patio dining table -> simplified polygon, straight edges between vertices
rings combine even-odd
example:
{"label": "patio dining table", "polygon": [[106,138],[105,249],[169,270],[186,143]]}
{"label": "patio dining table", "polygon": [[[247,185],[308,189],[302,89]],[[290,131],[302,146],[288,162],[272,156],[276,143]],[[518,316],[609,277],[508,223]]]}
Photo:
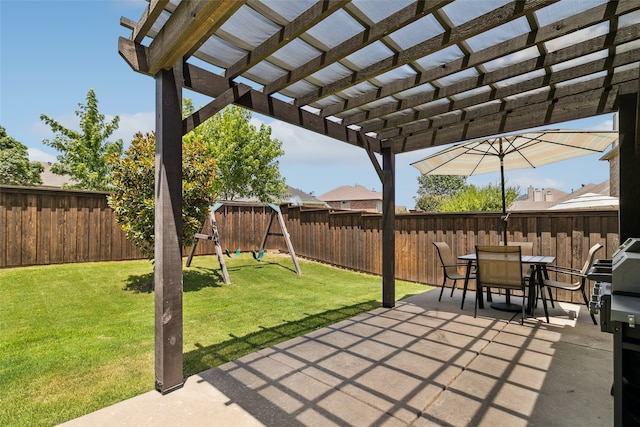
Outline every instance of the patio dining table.
{"label": "patio dining table", "polygon": [[[521,260],[522,264],[529,265],[528,278],[528,293],[526,313],[532,315],[535,305],[537,291],[536,286],[542,283],[546,274],[546,266],[554,262],[555,256],[540,256],[522,255]],[[457,257],[459,259],[467,262],[464,286],[463,291],[463,302],[466,295],[470,273],[473,265],[476,261],[476,253],[465,254]],[[507,289],[506,296],[506,301],[503,303],[495,302],[491,304],[492,308],[505,311],[521,311],[521,306],[510,302],[510,294]],[[481,289],[477,289],[476,294],[476,298],[478,298],[478,306],[484,309],[484,302]]]}

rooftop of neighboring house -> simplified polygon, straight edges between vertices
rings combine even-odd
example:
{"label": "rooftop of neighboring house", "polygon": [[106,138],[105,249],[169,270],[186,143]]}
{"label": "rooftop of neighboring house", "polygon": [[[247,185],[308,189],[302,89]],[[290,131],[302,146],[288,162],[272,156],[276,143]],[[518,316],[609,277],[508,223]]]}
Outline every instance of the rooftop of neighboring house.
{"label": "rooftop of neighboring house", "polygon": [[51,167],[52,163],[48,162],[39,162],[43,165],[44,169],[41,175],[42,181],[43,181],[42,186],[60,188],[65,184],[72,184],[75,182],[67,175],[59,175],[55,174],[51,171]]}
{"label": "rooftop of neighboring house", "polygon": [[324,201],[320,200],[313,195],[296,188],[288,186],[288,194],[284,201],[295,205],[318,206],[327,207],[328,205]]}
{"label": "rooftop of neighboring house", "polygon": [[597,184],[590,183],[582,185],[582,187],[574,191],[569,193],[552,188],[535,188],[531,185],[527,190],[527,194],[523,195],[516,199],[508,211],[546,210],[562,202],[579,196],[588,193],[593,193],[609,196],[609,179],[601,183]]}
{"label": "rooftop of neighboring house", "polygon": [[318,199],[326,202],[335,201],[344,201],[367,200],[382,200],[382,192],[377,192],[374,190],[370,190],[361,185],[356,184],[352,186],[348,185],[338,187],[322,195],[318,196]]}
{"label": "rooftop of neighboring house", "polygon": [[[294,205],[301,206],[301,205],[305,206],[328,207],[328,205],[311,194],[306,193],[299,189],[287,185],[287,193],[283,199],[282,198],[282,203],[288,203]],[[240,198],[234,199],[235,201],[246,202],[259,202],[255,197],[250,197],[248,198]]]}

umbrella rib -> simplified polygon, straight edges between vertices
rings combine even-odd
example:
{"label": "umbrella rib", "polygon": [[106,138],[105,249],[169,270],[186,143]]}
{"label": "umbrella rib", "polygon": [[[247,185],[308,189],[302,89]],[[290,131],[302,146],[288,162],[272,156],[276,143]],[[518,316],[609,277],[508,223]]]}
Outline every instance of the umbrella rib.
{"label": "umbrella rib", "polygon": [[[516,147],[515,148],[514,142],[515,138],[514,140],[509,140],[508,143],[508,147],[512,147],[514,151],[505,150],[503,156],[505,157],[509,154],[515,153],[521,156],[532,168],[536,168],[536,167],[522,152],[520,148]],[[531,139],[524,144],[523,143],[523,147],[526,146],[533,145],[537,143],[531,143],[534,141]],[[540,142],[539,139],[538,142]]]}
{"label": "umbrella rib", "polygon": [[[534,168],[548,163],[553,157],[559,160],[591,153],[601,153],[605,149],[586,147],[574,144],[570,140],[566,142],[553,140],[557,130],[543,131],[489,138],[458,144],[431,156],[435,162],[442,156],[453,156],[425,173],[435,174],[441,168],[457,171],[456,174],[469,176],[478,173],[485,173],[486,167],[482,164],[490,157],[496,157],[504,160],[510,158],[512,154],[520,156],[521,161],[515,162],[517,168],[527,167]],[[556,154],[551,151],[548,155],[543,146],[537,149],[536,145],[541,144],[548,144],[552,147],[574,149],[574,153],[569,152],[565,155],[562,150]],[[447,165],[464,157],[468,159],[458,168],[447,168]],[[585,140],[585,145],[603,146],[601,142],[597,139]],[[515,164],[509,161],[505,164]],[[565,140],[564,136],[558,139]],[[475,161],[473,156],[478,156]]]}

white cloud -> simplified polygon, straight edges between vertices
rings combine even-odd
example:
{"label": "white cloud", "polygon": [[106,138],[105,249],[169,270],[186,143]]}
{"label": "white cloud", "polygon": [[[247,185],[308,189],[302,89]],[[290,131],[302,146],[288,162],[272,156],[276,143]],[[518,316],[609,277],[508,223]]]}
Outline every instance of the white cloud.
{"label": "white cloud", "polygon": [[[122,138],[124,145],[128,146],[136,132],[140,132],[144,133],[154,131],[155,129],[155,112],[142,112],[140,113],[119,115],[120,118],[118,130],[114,133],[110,139],[115,141],[120,138]],[[114,116],[106,116],[106,121],[111,121]]]}
{"label": "white cloud", "polygon": [[[141,112],[132,114],[119,114],[119,127],[109,139],[111,141],[115,141],[122,138],[125,146],[129,144],[136,132],[149,132],[155,129],[155,112]],[[30,130],[33,134],[37,135],[42,139],[53,139],[54,135],[51,131],[50,127],[43,121],[33,122]],[[74,114],[69,114],[53,118],[64,127],[74,130],[79,131],[79,118]],[[105,122],[110,123],[113,119],[115,115],[105,114]]]}
{"label": "white cloud", "polygon": [[28,157],[30,161],[48,162],[52,163],[56,162],[56,156],[45,152],[35,148],[28,148]]}
{"label": "white cloud", "polygon": [[[37,135],[43,139],[50,139],[55,137],[50,128],[44,121],[40,120],[33,123],[30,128],[30,132]],[[63,126],[70,129],[78,129],[79,125],[78,117],[73,114],[67,114],[56,117],[53,117],[53,119]]]}
{"label": "white cloud", "polygon": [[[352,167],[358,165],[367,165],[372,168],[369,158],[364,149],[325,136],[281,121],[274,121],[268,124],[272,130],[272,137],[282,141],[285,152],[281,162],[293,162],[297,164],[310,164],[317,166],[324,164],[333,166],[342,165],[348,165]],[[262,122],[254,117],[252,121],[252,125],[259,126]]]}

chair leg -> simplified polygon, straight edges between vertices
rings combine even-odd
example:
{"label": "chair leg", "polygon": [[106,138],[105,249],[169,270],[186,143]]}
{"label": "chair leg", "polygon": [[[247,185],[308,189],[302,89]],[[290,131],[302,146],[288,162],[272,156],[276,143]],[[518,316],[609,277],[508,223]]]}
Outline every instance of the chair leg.
{"label": "chair leg", "polygon": [[590,311],[589,303],[584,287],[581,289],[583,298],[588,311],[589,311],[591,317],[594,324],[595,325],[597,325],[598,324],[594,314]]}
{"label": "chair leg", "polygon": [[552,292],[551,288],[547,287],[547,292],[548,292],[551,303],[552,308],[555,308]]}
{"label": "chair leg", "polygon": [[468,288],[468,282],[465,281],[464,285],[463,286],[463,291],[461,305],[461,311],[464,307],[464,303],[466,296],[466,295]]}
{"label": "chair leg", "polygon": [[451,297],[453,297],[454,290],[457,288],[457,280],[454,280],[451,290],[450,298]]}
{"label": "chair leg", "polygon": [[542,297],[543,302],[543,306],[546,318],[547,323],[549,323],[549,319],[547,303],[546,299],[544,286],[541,285],[540,288],[540,293]]}
{"label": "chair leg", "polygon": [[523,289],[522,310],[522,315],[520,324],[522,325],[524,324],[525,314],[525,295],[526,293],[524,289]]}
{"label": "chair leg", "polygon": [[[476,285],[477,289],[476,290],[476,295],[474,299],[475,300],[474,311],[474,318],[476,318],[477,314],[477,310],[479,297],[481,297],[482,289],[479,285]],[[479,296],[478,294],[479,292]]]}
{"label": "chair leg", "polygon": [[440,302],[443,294],[444,289],[446,284],[446,280],[447,280],[446,276],[444,276],[443,282],[441,286],[441,289],[438,301]]}

